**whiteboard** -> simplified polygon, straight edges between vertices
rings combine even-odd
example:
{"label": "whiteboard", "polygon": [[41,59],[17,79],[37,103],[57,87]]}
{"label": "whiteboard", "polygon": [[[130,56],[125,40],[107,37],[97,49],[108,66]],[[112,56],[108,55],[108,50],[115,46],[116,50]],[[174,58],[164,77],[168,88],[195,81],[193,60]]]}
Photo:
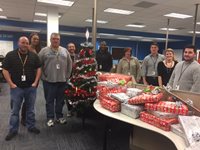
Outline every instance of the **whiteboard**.
{"label": "whiteboard", "polygon": [[4,41],[0,40],[0,55],[3,55],[5,57],[8,52],[12,50],[13,50],[13,41]]}

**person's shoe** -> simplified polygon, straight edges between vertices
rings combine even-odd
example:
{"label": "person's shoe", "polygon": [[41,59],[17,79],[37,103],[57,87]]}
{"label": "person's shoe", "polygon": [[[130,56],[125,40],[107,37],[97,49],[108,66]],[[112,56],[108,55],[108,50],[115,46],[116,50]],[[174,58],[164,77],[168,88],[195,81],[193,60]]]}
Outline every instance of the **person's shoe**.
{"label": "person's shoe", "polygon": [[35,127],[31,128],[29,128],[28,131],[32,133],[39,134],[40,132],[40,130]]}
{"label": "person's shoe", "polygon": [[5,139],[7,141],[9,141],[17,135],[17,132],[9,132]]}
{"label": "person's shoe", "polygon": [[66,124],[67,122],[68,121],[64,118],[58,118],[60,119],[56,120],[56,123],[61,124]]}
{"label": "person's shoe", "polygon": [[21,119],[21,124],[24,126],[26,126],[26,122],[25,119]]}
{"label": "person's shoe", "polygon": [[53,127],[54,125],[54,121],[51,119],[50,118],[47,122],[47,126],[49,127]]}

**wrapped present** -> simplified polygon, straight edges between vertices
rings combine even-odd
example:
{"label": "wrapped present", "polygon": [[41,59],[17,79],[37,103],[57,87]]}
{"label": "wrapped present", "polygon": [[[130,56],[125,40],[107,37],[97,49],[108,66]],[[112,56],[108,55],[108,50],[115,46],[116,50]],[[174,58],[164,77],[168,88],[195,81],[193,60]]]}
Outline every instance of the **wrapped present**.
{"label": "wrapped present", "polygon": [[102,96],[99,96],[100,103],[102,107],[112,112],[119,112],[121,109],[121,103],[118,101],[106,95]]}
{"label": "wrapped present", "polygon": [[109,81],[100,81],[96,84],[98,84],[98,86],[102,86],[111,87],[112,88],[113,87],[117,87],[118,85],[119,84]]}
{"label": "wrapped present", "polygon": [[152,94],[148,94],[144,93],[143,94],[136,96],[128,100],[128,103],[131,104],[137,104],[148,103],[157,102],[161,100],[163,96],[163,93],[155,94],[156,95]]}
{"label": "wrapped present", "polygon": [[129,96],[128,96],[124,93],[112,93],[111,96],[113,98],[120,101],[120,102],[124,102],[128,101],[129,98],[130,100]]}
{"label": "wrapped present", "polygon": [[133,88],[127,88],[126,94],[131,98],[135,96],[139,95],[143,92],[142,91],[141,89]]}
{"label": "wrapped present", "polygon": [[153,110],[158,111],[172,113],[182,115],[187,115],[188,113],[188,108],[185,104],[174,102],[165,101],[161,101],[155,104],[149,103],[147,103],[145,105],[145,109],[149,110]]}
{"label": "wrapped present", "polygon": [[200,142],[200,117],[196,116],[179,116],[178,118],[181,125],[186,136],[186,138],[189,144],[192,145],[193,145]]}
{"label": "wrapped present", "polygon": [[149,113],[159,118],[165,119],[170,118],[176,118],[179,116],[176,114],[172,113],[162,112],[158,111],[148,110]]}
{"label": "wrapped present", "polygon": [[138,105],[131,105],[124,103],[122,103],[121,106],[121,113],[122,113],[130,117],[135,119],[139,117],[141,111],[142,112],[144,110],[144,106]]}
{"label": "wrapped present", "polygon": [[183,138],[185,138],[185,134],[184,134],[182,126],[179,124],[175,124],[171,125],[171,131],[177,135]]}
{"label": "wrapped present", "polygon": [[141,120],[152,125],[157,127],[161,129],[166,131],[170,131],[171,124],[173,124],[178,123],[178,119],[177,118],[167,119],[162,119],[157,117],[153,115],[143,111],[143,112],[140,113],[140,120]]}
{"label": "wrapped present", "polygon": [[101,95],[103,95],[111,93],[125,93],[127,88],[123,86],[115,87],[111,88],[111,87],[100,86],[102,87],[98,87],[99,93]]}
{"label": "wrapped present", "polygon": [[102,74],[98,76],[99,81],[111,81],[115,83],[119,83],[119,82],[124,80],[126,83],[125,84],[129,82],[130,81],[132,81],[132,77],[131,76],[125,75],[114,73],[104,73],[106,74]]}

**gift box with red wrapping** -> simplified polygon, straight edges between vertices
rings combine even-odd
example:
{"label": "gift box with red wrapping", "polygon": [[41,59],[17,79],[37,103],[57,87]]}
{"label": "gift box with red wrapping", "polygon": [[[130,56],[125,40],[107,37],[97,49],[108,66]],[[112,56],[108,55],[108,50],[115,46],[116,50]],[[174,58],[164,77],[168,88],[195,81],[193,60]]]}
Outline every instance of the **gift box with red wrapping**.
{"label": "gift box with red wrapping", "polygon": [[171,124],[173,124],[178,123],[178,119],[177,118],[167,119],[162,119],[148,113],[143,111],[143,112],[140,113],[140,120],[144,121],[145,122],[157,127],[161,129],[166,131],[170,131]]}
{"label": "gift box with red wrapping", "polygon": [[134,119],[138,118],[140,114],[140,112],[144,110],[144,106],[140,105],[131,105],[124,103],[122,103],[121,106],[121,113],[122,113]]}
{"label": "gift box with red wrapping", "polygon": [[99,81],[111,81],[117,83],[119,83],[120,80],[125,80],[127,84],[129,81],[132,81],[132,77],[127,75],[118,74],[116,73],[104,73],[106,74],[102,74],[98,76]]}
{"label": "gift box with red wrapping", "polygon": [[121,109],[121,103],[118,101],[112,98],[107,95],[101,95],[97,98],[99,98],[101,106],[106,109],[112,112],[119,112]]}
{"label": "gift box with red wrapping", "polygon": [[182,104],[178,103],[177,105],[177,102],[161,101],[157,103],[156,104],[148,103],[145,104],[145,108],[148,110],[152,110],[171,113],[182,115],[188,115],[188,107],[184,104],[180,103]]}
{"label": "gift box with red wrapping", "polygon": [[163,93],[153,94],[146,94],[144,93],[138,96],[136,96],[128,100],[128,103],[131,104],[140,104],[150,102],[148,103],[156,102],[160,101],[162,99],[163,95]]}
{"label": "gift box with red wrapping", "polygon": [[125,86],[111,87],[113,88],[109,87],[102,86],[97,88],[99,92],[100,95],[103,95],[111,93],[125,93],[127,88]]}
{"label": "gift box with red wrapping", "polygon": [[159,118],[165,119],[172,118],[176,118],[179,116],[177,114],[164,112],[158,111],[148,110],[148,114],[149,113]]}

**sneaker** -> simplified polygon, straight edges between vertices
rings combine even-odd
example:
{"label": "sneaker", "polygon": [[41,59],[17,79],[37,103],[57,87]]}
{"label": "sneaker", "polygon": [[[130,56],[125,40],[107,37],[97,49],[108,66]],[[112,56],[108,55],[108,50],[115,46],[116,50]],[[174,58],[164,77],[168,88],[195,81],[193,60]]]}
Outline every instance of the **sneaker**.
{"label": "sneaker", "polygon": [[54,125],[54,121],[51,119],[50,118],[47,122],[47,126],[49,127],[53,127]]}
{"label": "sneaker", "polygon": [[29,128],[28,131],[33,133],[38,134],[40,133],[40,130],[35,127],[31,128]]}
{"label": "sneaker", "polygon": [[58,118],[60,119],[56,120],[56,123],[62,124],[66,124],[67,122],[68,121],[64,118]]}
{"label": "sneaker", "polygon": [[17,132],[9,132],[5,139],[7,141],[9,141],[17,135]]}

